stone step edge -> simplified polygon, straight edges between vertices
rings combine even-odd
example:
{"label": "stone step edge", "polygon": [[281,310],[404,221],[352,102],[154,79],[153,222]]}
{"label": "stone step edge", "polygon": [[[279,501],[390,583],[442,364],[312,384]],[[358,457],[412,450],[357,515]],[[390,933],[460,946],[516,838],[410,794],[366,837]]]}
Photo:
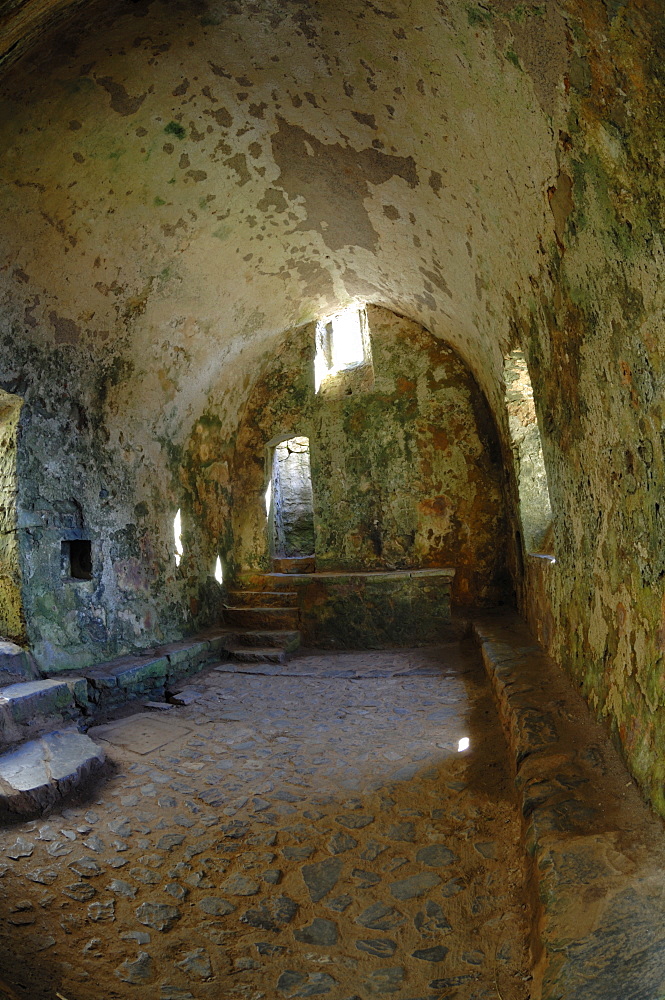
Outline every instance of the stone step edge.
{"label": "stone step edge", "polygon": [[60,688],[66,688],[75,699],[78,690],[84,682],[84,677],[69,675],[65,677],[45,677],[17,682],[0,687],[0,707],[10,707],[14,704],[18,704],[22,701],[29,698],[37,698],[48,691],[55,691]]}
{"label": "stone step edge", "polygon": [[227,647],[227,652],[238,661],[243,663],[262,662],[284,662],[286,658],[287,654],[285,649],[278,647],[262,647],[264,648],[245,646],[237,646],[233,647]]}
{"label": "stone step edge", "polygon": [[[222,626],[175,642],[144,650],[138,655],[126,656],[77,670],[86,687],[85,703],[83,709],[87,724],[98,713],[117,708],[130,701],[147,697],[163,697],[167,688],[190,676],[216,664],[227,657],[225,640],[229,631]],[[57,672],[47,679],[60,680],[74,680],[73,676],[66,672]]]}
{"label": "stone step edge", "polygon": [[299,608],[295,607],[289,607],[265,605],[258,606],[248,605],[239,606],[227,605],[223,605],[224,611],[239,612],[247,612],[263,614],[267,612],[288,612],[297,614]]}
{"label": "stone step edge", "polygon": [[15,747],[46,732],[56,724],[76,724],[87,707],[87,685],[84,677],[70,677],[64,678],[44,678],[19,682],[0,688],[0,753],[10,747]]}
{"label": "stone step edge", "polygon": [[0,755],[0,815],[7,818],[26,817],[43,813],[102,770],[105,762],[104,750],[85,734],[73,728],[52,731]]}
{"label": "stone step edge", "polygon": [[[531,1000],[559,1000],[563,997],[580,998],[587,995],[589,968],[593,968],[594,997],[616,997],[618,957],[607,942],[613,933],[619,949],[626,934],[617,934],[617,919],[613,907],[628,897],[628,917],[634,905],[634,873],[624,875],[605,866],[608,900],[597,908],[596,923],[583,942],[579,937],[579,920],[574,907],[562,907],[563,890],[570,887],[570,873],[575,863],[588,864],[590,858],[602,869],[599,858],[617,851],[616,832],[606,823],[602,806],[603,788],[612,780],[602,763],[596,762],[588,735],[590,713],[562,670],[548,657],[516,613],[500,617],[479,617],[471,623],[471,633],[480,649],[506,738],[522,813],[524,845],[530,859],[531,888],[534,901],[532,948],[534,963]],[[665,924],[665,902],[661,891],[653,899],[640,897],[641,908],[635,918],[631,953],[654,949],[651,928]],[[660,962],[658,988],[648,995],[665,996],[665,967]],[[594,724],[611,752],[615,751],[601,726]],[[571,740],[572,729],[580,738]],[[578,895],[582,887],[575,884],[574,890]]]}
{"label": "stone step edge", "polygon": [[273,598],[282,600],[286,597],[297,597],[297,592],[294,590],[274,590],[250,588],[240,588],[231,589],[228,593],[231,598],[249,596],[267,598]]}
{"label": "stone step edge", "polygon": [[259,645],[291,652],[300,646],[302,639],[302,633],[297,629],[287,629],[235,626],[228,624],[225,630],[222,641],[224,650],[228,653],[230,646],[239,645],[250,649],[254,645]]}

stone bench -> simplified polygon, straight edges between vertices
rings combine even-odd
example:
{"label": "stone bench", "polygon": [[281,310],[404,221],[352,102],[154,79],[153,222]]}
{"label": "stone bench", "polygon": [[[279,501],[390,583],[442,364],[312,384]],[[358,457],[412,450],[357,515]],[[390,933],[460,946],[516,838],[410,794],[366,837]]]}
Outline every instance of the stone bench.
{"label": "stone bench", "polygon": [[92,712],[105,712],[118,707],[128,701],[146,697],[163,698],[167,690],[178,682],[225,657],[224,648],[225,633],[220,630],[155,648],[137,656],[127,656],[81,671],[87,683],[90,708]]}

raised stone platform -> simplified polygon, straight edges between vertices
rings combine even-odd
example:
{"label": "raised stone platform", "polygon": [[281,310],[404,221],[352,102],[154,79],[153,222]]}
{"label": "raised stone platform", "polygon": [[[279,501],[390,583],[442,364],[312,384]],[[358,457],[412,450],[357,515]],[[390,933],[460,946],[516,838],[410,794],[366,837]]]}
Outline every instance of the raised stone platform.
{"label": "raised stone platform", "polygon": [[652,1000],[665,996],[665,839],[662,822],[652,815],[604,728],[591,719],[586,705],[565,676],[534,641],[525,624],[516,614],[478,619],[473,627],[493,689],[513,760],[516,785],[520,793],[527,850],[532,857],[533,887],[540,911],[535,914],[533,951],[536,962],[531,996],[536,1000]]}
{"label": "raised stone platform", "polygon": [[300,613],[299,624],[305,645],[316,648],[365,649],[434,644],[458,638],[463,633],[463,626],[451,619],[450,592],[455,568],[438,568],[365,572],[341,571],[321,571],[301,573],[240,574],[240,584],[251,590],[257,588],[272,592],[287,590],[295,592]]}

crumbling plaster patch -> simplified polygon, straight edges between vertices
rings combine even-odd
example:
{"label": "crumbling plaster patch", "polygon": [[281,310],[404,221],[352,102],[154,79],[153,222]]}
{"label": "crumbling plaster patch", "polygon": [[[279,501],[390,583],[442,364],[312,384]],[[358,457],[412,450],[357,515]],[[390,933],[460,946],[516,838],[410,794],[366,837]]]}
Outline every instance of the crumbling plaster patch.
{"label": "crumbling plaster patch", "polygon": [[[402,307],[451,339],[470,361],[478,318],[468,313],[473,269],[456,248],[468,241],[485,244],[479,255],[499,268],[512,253],[493,254],[489,246],[499,240],[535,250],[534,237],[516,211],[508,231],[492,214],[503,215],[503,198],[531,199],[538,215],[545,211],[541,187],[550,172],[546,121],[538,134],[531,121],[522,136],[533,152],[506,172],[504,148],[490,140],[496,129],[515,130],[514,105],[529,99],[526,77],[492,53],[492,32],[469,32],[464,8],[452,19],[403,25],[404,38],[390,34],[398,62],[367,32],[368,17],[385,31],[385,20],[362,7],[344,14],[344,49],[330,59],[339,23],[331,10],[319,17],[316,38],[307,37],[287,15],[254,16],[249,24],[237,11],[223,16],[224,49],[216,26],[152,5],[135,36],[136,15],[108,16],[103,49],[84,32],[74,59],[57,61],[56,93],[25,74],[10,87],[8,162],[34,163],[34,177],[16,177],[21,197],[15,208],[22,212],[26,196],[38,229],[24,245],[39,247],[25,272],[40,290],[41,308],[75,324],[95,349],[98,331],[131,326],[131,355],[150,354],[164,312],[182,312],[184,297],[210,318],[205,330],[217,344],[237,337],[233,302],[261,300],[272,306],[260,330],[284,329],[357,289],[344,289],[343,276],[351,268],[389,304]],[[48,264],[67,253],[70,295],[60,286],[57,310],[48,301],[57,286]],[[129,116],[127,105],[114,112],[108,81],[128,95],[146,95]],[[427,99],[439,127],[429,128],[414,111]],[[425,47],[430,79],[425,83],[411,53]],[[281,136],[299,137],[287,170]],[[285,209],[279,201],[257,211],[270,190],[283,193]],[[477,63],[459,67],[458,48],[471,49]],[[383,202],[401,205],[399,221],[385,216]],[[30,128],[17,105],[28,88]],[[237,175],[237,155],[244,155],[252,179]],[[204,366],[200,353],[184,380],[193,381]],[[437,191],[428,183],[433,168],[446,178]],[[46,128],[34,129],[36,106],[46,120]],[[354,118],[352,112],[374,119],[376,130]],[[532,173],[536,163],[546,167],[540,183]],[[122,233],[122,218],[131,218],[131,232]],[[331,70],[338,60],[345,86]],[[83,313],[94,314],[94,324],[82,322]],[[484,97],[497,87],[502,99]],[[396,104],[385,107],[389,89]]]}

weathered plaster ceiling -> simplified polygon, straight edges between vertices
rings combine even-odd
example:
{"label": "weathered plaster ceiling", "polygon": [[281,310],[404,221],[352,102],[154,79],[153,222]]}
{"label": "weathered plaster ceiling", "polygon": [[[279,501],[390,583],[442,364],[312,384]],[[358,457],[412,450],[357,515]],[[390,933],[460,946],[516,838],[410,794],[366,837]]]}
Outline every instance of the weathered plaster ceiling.
{"label": "weathered plaster ceiling", "polygon": [[[149,399],[154,432],[182,437],[222,382],[230,391],[280,332],[358,296],[403,312],[458,348],[496,403],[502,353],[510,342],[509,312],[539,270],[542,241],[552,241],[555,227],[546,192],[557,176],[558,118],[563,111],[568,40],[558,5],[496,3],[491,19],[476,3],[394,1],[261,3],[117,3],[70,9],[68,25],[49,34],[6,69],[0,95],[2,130],[2,307],[14,335],[40,344],[69,345],[93,364],[121,357],[124,377],[109,403],[111,412],[144,420]],[[43,8],[26,4],[13,9],[29,36]]]}

